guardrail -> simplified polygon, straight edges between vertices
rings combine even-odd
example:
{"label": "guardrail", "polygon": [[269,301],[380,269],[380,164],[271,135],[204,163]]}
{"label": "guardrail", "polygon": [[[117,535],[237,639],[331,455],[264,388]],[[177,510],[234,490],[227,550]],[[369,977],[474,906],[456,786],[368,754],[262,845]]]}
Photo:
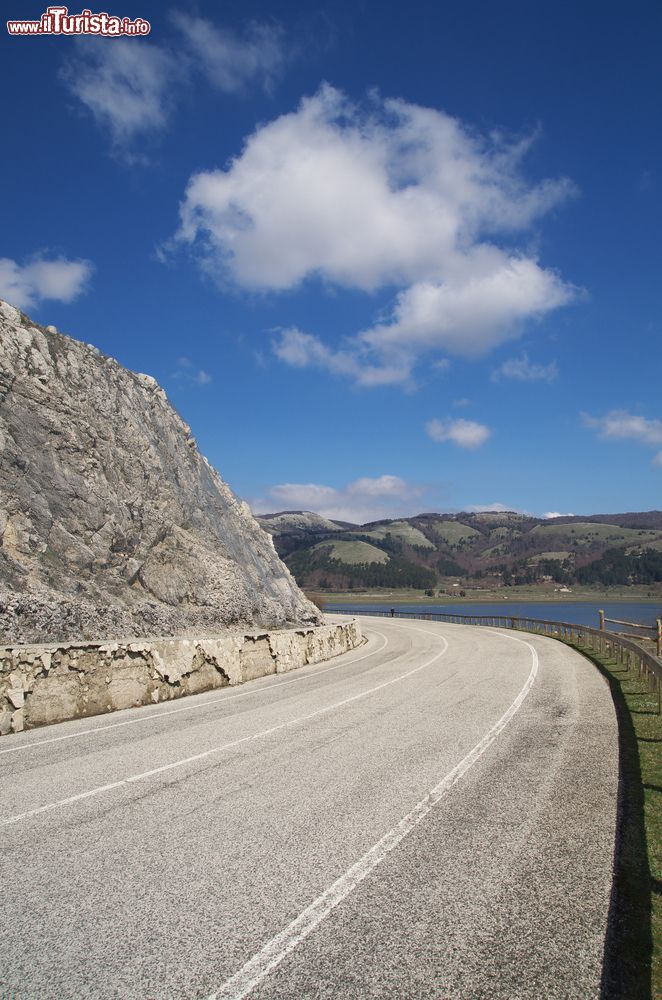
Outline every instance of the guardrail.
{"label": "guardrail", "polygon": [[529,632],[546,636],[588,647],[593,651],[617,660],[629,670],[635,670],[657,696],[659,715],[662,707],[661,691],[662,687],[662,661],[631,639],[617,633],[578,624],[556,621],[542,620],[520,615],[466,615],[443,612],[418,613],[397,611],[393,609],[381,611],[351,609],[337,609],[332,613],[421,620],[497,627]]}

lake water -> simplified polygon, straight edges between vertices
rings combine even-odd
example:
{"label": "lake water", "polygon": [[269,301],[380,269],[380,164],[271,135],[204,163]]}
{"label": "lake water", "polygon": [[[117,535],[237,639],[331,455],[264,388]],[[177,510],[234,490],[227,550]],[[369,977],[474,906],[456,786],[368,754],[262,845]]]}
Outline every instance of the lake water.
{"label": "lake water", "polygon": [[[603,609],[607,618],[614,618],[629,622],[653,625],[656,619],[662,616],[662,603],[653,601],[645,602],[576,602],[560,600],[552,602],[519,602],[515,601],[487,602],[472,602],[415,604],[379,602],[326,603],[324,610],[329,612],[338,611],[382,611],[393,608],[397,611],[403,611],[421,614],[434,613],[446,613],[462,615],[511,616],[521,615],[526,617],[599,627],[598,609]],[[608,628],[618,628],[607,624]]]}

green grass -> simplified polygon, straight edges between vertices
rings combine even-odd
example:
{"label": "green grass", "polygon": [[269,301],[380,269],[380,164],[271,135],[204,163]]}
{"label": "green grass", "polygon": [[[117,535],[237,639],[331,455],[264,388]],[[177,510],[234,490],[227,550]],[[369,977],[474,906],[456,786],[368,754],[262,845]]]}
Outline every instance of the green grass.
{"label": "green grass", "polygon": [[574,553],[567,551],[544,551],[535,555],[530,558],[529,562],[532,563],[542,560],[552,560],[563,561],[569,558],[574,558]]}
{"label": "green grass", "polygon": [[508,526],[503,525],[489,530],[489,536],[491,540],[497,539],[501,539],[503,540],[512,538],[515,535],[522,535],[522,530]]}
{"label": "green grass", "polygon": [[388,533],[394,538],[410,545],[433,549],[436,547],[420,530],[404,521],[396,521],[387,526],[371,529],[367,531],[361,531],[360,534],[380,540],[384,539]]}
{"label": "green grass", "polygon": [[[456,591],[463,588],[455,588],[453,592],[429,598],[423,590],[411,588],[389,588],[355,589],[351,591],[319,591],[310,588],[311,593],[328,602],[349,604],[359,602],[389,605],[394,602],[412,604],[423,603],[427,604],[503,602],[533,602],[548,603],[557,606],[553,618],[563,621],[562,604],[570,602],[588,602],[613,601],[650,602],[654,607],[662,609],[662,592],[658,584],[655,592],[647,585],[609,587],[573,587],[570,593],[553,593],[553,587],[540,585],[523,585],[505,588],[465,589],[466,597],[462,599]],[[320,543],[328,546],[332,542]]]}
{"label": "green grass", "polygon": [[431,524],[430,526],[434,533],[448,545],[454,548],[474,542],[484,537],[479,531],[458,521],[448,521],[444,522]]}
{"label": "green grass", "polygon": [[338,532],[342,530],[330,520],[311,512],[302,513],[283,513],[271,518],[258,517],[258,521],[265,530],[272,534],[277,534],[296,531],[313,531]]}
{"label": "green grass", "polygon": [[393,522],[388,529],[393,536],[400,539],[407,544],[433,549],[436,547],[419,529],[405,521]]}
{"label": "green grass", "polygon": [[559,524],[538,524],[528,533],[531,538],[542,538],[572,540],[582,546],[595,544],[624,545],[628,544],[646,546],[649,542],[662,540],[662,532],[653,530],[627,528],[615,525],[587,522],[575,522]]}
{"label": "green grass", "polygon": [[473,520],[485,524],[495,524],[514,525],[520,522],[529,520],[529,515],[519,514],[515,512],[484,512],[471,515]]}
{"label": "green grass", "polygon": [[620,752],[620,821],[608,949],[607,947],[602,996],[606,1000],[662,1000],[662,718],[658,713],[658,697],[638,675],[618,662],[583,647],[572,644],[594,662],[609,682],[618,717]]}
{"label": "green grass", "polygon": [[627,555],[638,552],[641,548],[652,549],[658,551],[662,550],[662,537],[657,540],[650,541],[642,541],[640,540],[638,544],[630,546],[626,551]]}
{"label": "green grass", "polygon": [[340,540],[338,541],[323,541],[312,547],[310,551],[314,552],[324,548],[331,549],[329,553],[330,558],[339,560],[348,565],[379,563],[389,563],[389,557],[387,553],[363,541],[352,541]]}
{"label": "green grass", "polygon": [[481,554],[481,558],[484,559],[494,558],[498,555],[505,555],[507,552],[507,542],[502,542],[483,550]]}

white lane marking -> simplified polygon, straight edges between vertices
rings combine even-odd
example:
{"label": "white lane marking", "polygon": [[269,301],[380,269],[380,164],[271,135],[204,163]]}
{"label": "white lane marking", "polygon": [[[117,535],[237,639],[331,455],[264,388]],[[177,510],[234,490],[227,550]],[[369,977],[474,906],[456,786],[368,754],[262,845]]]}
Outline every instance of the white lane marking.
{"label": "white lane marking", "polygon": [[532,666],[527,681],[509,708],[481,740],[426,796],[343,875],[339,878],[282,931],[273,938],[251,959],[206,1000],[242,1000],[278,966],[401,842],[413,830],[491,745],[517,712],[527,696],[535,680],[538,669],[538,655],[532,644],[511,636],[504,636],[526,645],[532,654]]}
{"label": "white lane marking", "polygon": [[0,750],[0,756],[92,734],[101,734],[109,730],[151,721],[175,714],[202,709],[212,705],[231,702],[240,698],[253,697],[296,682],[300,682],[313,677],[318,677],[332,670],[357,663],[382,651],[388,644],[388,640],[382,633],[375,630],[375,634],[385,641],[381,647],[352,660],[333,664],[320,671],[311,672],[274,684],[267,684],[257,689],[217,698],[167,711],[155,712],[133,719],[104,726],[97,726],[52,738],[23,743],[19,745]]}
{"label": "white lane marking", "polygon": [[0,827],[11,825],[28,818],[140,781],[206,758],[213,755],[251,741],[269,736],[275,733],[315,718],[354,702],[412,676],[432,664],[448,650],[448,643],[443,636],[430,632],[435,638],[443,640],[443,648],[430,659],[415,668],[395,678],[305,715],[250,735],[144,772],[139,773],[106,785],[96,787],[86,791],[0,820]]}

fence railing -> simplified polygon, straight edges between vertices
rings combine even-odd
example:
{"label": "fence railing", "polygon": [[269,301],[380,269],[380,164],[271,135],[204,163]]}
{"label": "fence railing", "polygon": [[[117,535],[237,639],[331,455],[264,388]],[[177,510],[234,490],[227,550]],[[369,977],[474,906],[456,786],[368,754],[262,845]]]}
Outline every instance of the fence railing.
{"label": "fence railing", "polygon": [[620,635],[638,640],[648,638],[641,633],[643,632],[653,632],[656,645],[657,657],[662,657],[662,621],[659,617],[653,625],[646,625],[642,623],[627,621],[605,617],[605,610],[599,610],[599,626],[602,631],[605,627],[605,623],[620,625],[641,630],[636,633],[627,633],[620,631]]}
{"label": "fence railing", "polygon": [[609,658],[615,659],[629,670],[634,670],[648,686],[649,690],[657,695],[658,715],[661,709],[662,660],[646,650],[635,640],[618,633],[574,623],[536,619],[521,615],[465,615],[446,612],[404,612],[391,609],[383,610],[335,609],[333,613],[375,617],[400,618],[497,627],[529,632],[542,635],[577,644]]}

